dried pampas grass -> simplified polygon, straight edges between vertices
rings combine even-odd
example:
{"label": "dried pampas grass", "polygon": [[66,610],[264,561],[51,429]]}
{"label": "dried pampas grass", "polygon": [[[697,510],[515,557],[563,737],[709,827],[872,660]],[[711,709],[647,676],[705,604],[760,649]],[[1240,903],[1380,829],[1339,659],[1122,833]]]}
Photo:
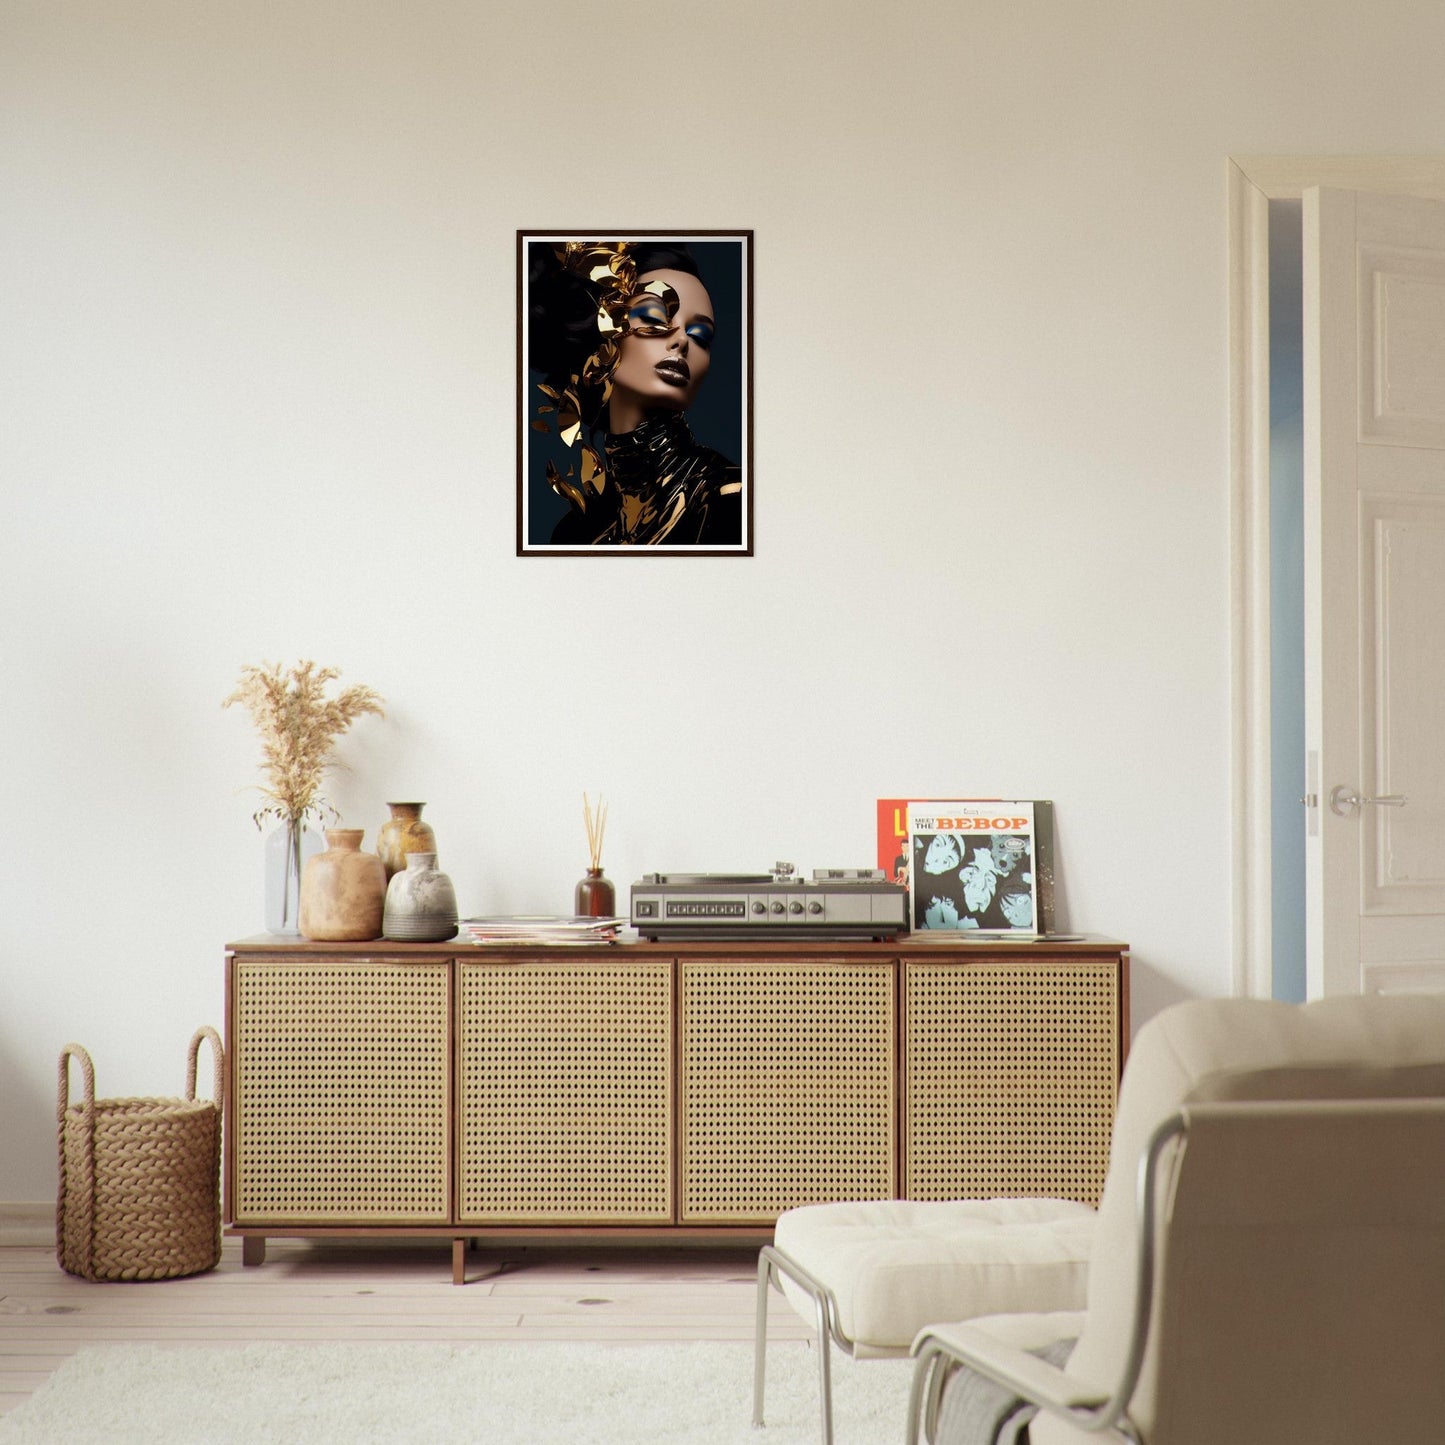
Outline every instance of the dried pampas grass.
{"label": "dried pampas grass", "polygon": [[328,807],[320,791],[324,771],[335,763],[331,755],[335,742],[357,718],[369,713],[384,717],[383,698],[369,687],[353,685],[328,699],[325,687],[340,676],[339,670],[303,660],[287,671],[275,663],[243,667],[236,690],[222,702],[223,708],[239,702],[248,709],[262,741],[265,784],[259,787],[267,803],[253,816],[258,828],[265,817],[294,822]]}

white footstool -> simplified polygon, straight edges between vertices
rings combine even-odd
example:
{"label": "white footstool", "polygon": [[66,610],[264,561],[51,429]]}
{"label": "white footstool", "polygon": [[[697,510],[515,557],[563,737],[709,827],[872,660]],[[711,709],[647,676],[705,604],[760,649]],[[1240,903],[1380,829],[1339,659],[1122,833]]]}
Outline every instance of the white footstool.
{"label": "white footstool", "polygon": [[762,1426],[769,1287],[778,1287],[795,1310],[817,1327],[824,1445],[832,1443],[830,1340],[855,1357],[906,1356],[916,1335],[926,1325],[990,1314],[1037,1313],[1084,1309],[1088,1258],[1096,1213],[1090,1205],[1062,1199],[1022,1198],[933,1202],[895,1200],[822,1204],[788,1210],[777,1219],[773,1244],[759,1253],[753,1425]]}

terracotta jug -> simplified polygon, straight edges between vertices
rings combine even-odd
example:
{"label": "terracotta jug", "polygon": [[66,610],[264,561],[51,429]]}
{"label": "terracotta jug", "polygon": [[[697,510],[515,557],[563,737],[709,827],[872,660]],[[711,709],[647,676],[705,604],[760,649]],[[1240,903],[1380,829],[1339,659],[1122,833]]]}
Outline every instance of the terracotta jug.
{"label": "terracotta jug", "polygon": [[306,861],[302,877],[299,925],[302,936],[314,941],[365,941],[381,937],[387,877],[379,856],[360,851],[364,829],[326,829],[327,849]]}
{"label": "terracotta jug", "polygon": [[392,813],[390,819],[383,824],[378,833],[377,853],[383,863],[388,880],[407,866],[406,858],[409,853],[437,853],[434,829],[420,818],[425,804],[418,802],[394,802],[386,804]]}

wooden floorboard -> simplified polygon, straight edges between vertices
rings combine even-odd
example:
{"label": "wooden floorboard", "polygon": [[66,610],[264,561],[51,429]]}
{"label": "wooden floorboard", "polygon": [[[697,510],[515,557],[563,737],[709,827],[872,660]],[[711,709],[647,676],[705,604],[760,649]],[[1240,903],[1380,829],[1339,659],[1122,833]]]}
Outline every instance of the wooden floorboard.
{"label": "wooden floorboard", "polygon": [[[215,1349],[254,1341],[339,1342],[633,1341],[752,1340],[757,1255],[754,1247],[510,1248],[469,1251],[464,1286],[452,1285],[450,1245],[357,1241],[337,1242],[271,1241],[262,1267],[243,1267],[239,1240],[227,1239],[217,1269],[184,1280],[94,1284],[62,1272],[48,1247],[0,1247],[0,1414],[13,1410],[79,1349],[126,1342]],[[776,1294],[770,1308],[770,1340],[807,1340],[811,1331]]]}

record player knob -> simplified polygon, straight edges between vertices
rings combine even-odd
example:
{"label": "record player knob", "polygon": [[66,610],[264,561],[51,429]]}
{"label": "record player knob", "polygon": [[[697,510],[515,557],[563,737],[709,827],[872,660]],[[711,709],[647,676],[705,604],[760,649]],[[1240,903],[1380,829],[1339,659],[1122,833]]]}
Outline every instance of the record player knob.
{"label": "record player knob", "polygon": [[808,908],[809,913],[815,915],[823,913],[824,909],[824,905],[817,900],[809,901]]}
{"label": "record player knob", "polygon": [[767,910],[767,905],[761,900],[754,900],[751,905],[751,911],[755,914],[764,914]]}
{"label": "record player knob", "polygon": [[795,900],[789,904],[789,911],[794,914],[802,914],[804,910],[804,906],[801,901]]}
{"label": "record player knob", "polygon": [[770,911],[774,914],[782,914],[785,910],[785,904],[780,900],[772,902],[770,906]]}

